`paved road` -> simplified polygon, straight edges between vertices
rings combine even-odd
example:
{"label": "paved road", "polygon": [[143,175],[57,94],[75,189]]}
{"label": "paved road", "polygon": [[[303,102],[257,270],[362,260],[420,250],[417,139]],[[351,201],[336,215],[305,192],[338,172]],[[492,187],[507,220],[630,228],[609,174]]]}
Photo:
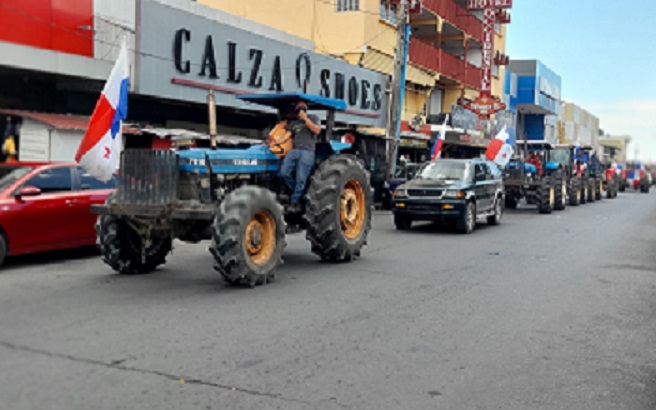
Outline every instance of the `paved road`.
{"label": "paved road", "polygon": [[211,269],[211,258],[205,247],[179,244],[168,266],[153,275],[126,277],[115,275],[91,253],[22,258],[0,272],[0,409],[404,409],[632,409],[656,409],[656,220],[656,195],[629,194],[542,217],[528,208],[509,212],[499,227],[484,226],[468,237],[427,225],[407,233],[394,232],[389,214],[380,211],[375,217],[375,229],[363,258],[351,264],[333,265],[318,263],[301,234],[291,237],[285,265],[272,285],[250,289],[227,288]]}

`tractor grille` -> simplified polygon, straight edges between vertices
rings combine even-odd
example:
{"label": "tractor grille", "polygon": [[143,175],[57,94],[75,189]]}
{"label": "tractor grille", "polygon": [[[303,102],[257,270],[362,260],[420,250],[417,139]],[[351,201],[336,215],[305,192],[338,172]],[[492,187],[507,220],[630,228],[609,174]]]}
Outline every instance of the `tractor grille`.
{"label": "tractor grille", "polygon": [[413,197],[439,197],[443,194],[443,190],[429,189],[409,189],[408,192],[408,196]]}
{"label": "tractor grille", "polygon": [[133,149],[124,151],[121,155],[121,162],[118,179],[116,198],[119,203],[146,205],[156,205],[169,204],[175,201],[176,197],[178,181],[178,159],[175,152],[166,150]]}

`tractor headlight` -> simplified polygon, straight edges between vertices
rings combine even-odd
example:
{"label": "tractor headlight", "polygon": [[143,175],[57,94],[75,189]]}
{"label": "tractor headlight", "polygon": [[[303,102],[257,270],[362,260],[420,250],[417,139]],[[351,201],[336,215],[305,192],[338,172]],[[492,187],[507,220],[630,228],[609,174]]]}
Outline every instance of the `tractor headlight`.
{"label": "tractor headlight", "polygon": [[455,199],[460,199],[465,198],[466,195],[464,191],[458,190],[446,190],[444,194],[444,198]]}
{"label": "tractor headlight", "polygon": [[405,198],[407,198],[408,197],[407,192],[407,190],[403,189],[398,189],[394,191],[394,197],[398,199]]}

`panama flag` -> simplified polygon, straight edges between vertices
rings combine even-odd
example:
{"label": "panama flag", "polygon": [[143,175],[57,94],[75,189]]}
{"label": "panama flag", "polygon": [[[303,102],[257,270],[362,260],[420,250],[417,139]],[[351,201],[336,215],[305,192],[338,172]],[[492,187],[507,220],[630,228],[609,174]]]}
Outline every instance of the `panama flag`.
{"label": "panama flag", "polygon": [[126,41],[124,39],[116,62],[104,87],[90,120],[89,125],[76,154],[75,160],[83,166],[91,175],[104,182],[109,181],[116,169],[121,147],[121,132],[122,120],[126,118],[129,82],[129,67]]}
{"label": "panama flag", "polygon": [[510,143],[510,137],[505,126],[504,126],[490,143],[486,151],[486,158],[504,168],[510,160],[513,153],[513,149]]}
{"label": "panama flag", "polygon": [[444,122],[441,127],[439,134],[432,148],[431,153],[431,160],[435,160],[441,157],[441,150],[443,146],[446,133],[446,129],[449,116],[448,113],[445,118]]}

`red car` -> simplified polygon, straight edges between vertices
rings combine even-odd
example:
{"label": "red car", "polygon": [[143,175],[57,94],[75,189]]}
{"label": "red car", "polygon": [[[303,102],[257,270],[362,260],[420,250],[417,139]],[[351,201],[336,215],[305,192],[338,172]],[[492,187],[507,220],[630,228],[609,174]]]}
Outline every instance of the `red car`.
{"label": "red car", "polygon": [[91,213],[90,205],[104,203],[109,194],[113,193],[115,188],[115,178],[104,184],[90,175],[76,163],[40,163],[19,162],[0,165],[0,265],[9,256],[94,245],[96,240],[94,225],[97,216]]}

